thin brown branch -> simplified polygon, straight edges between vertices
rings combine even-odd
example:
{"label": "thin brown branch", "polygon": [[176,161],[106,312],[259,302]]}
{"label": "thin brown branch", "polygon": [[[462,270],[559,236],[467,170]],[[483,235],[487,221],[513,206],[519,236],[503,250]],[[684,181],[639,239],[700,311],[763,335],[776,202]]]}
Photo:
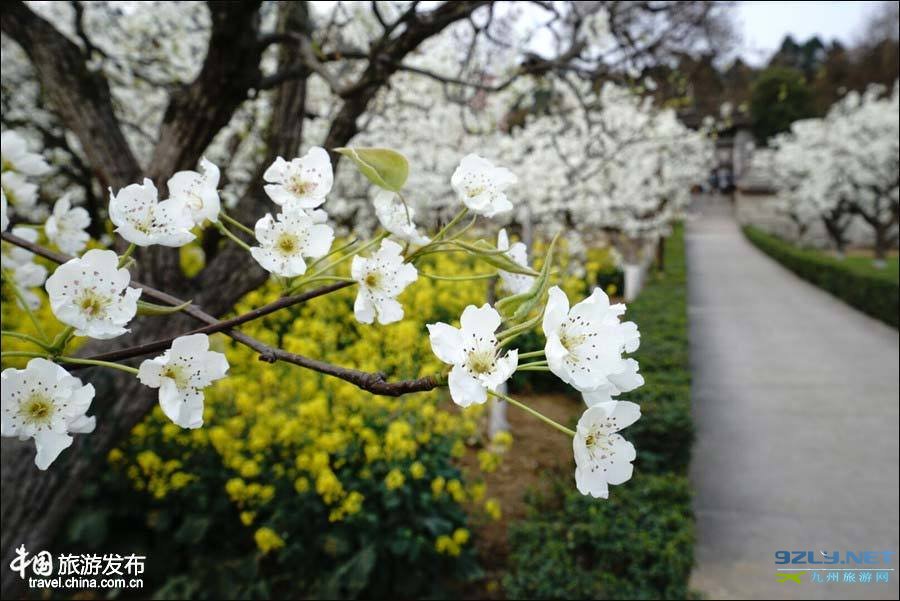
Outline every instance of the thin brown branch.
{"label": "thin brown branch", "polygon": [[[384,373],[367,372],[335,365],[272,347],[259,340],[234,329],[234,324],[229,325],[204,311],[198,306],[192,304],[183,309],[184,313],[218,331],[220,330],[235,341],[257,352],[260,360],[270,363],[282,361],[345,380],[363,390],[376,394],[388,396],[400,396],[406,394],[431,390],[443,384],[439,376],[428,376],[412,380],[390,382]],[[2,239],[7,242],[33,252],[37,255],[58,263],[63,263],[71,259],[69,256],[56,252],[7,232],[2,232]],[[183,305],[186,301],[136,281],[131,281],[133,286],[141,289],[145,295],[157,301],[173,306]],[[260,316],[253,316],[253,312],[238,317],[245,323]],[[325,288],[332,292],[344,286],[333,285]],[[266,310],[266,314],[278,309],[268,310],[266,305],[254,311],[261,311]],[[276,302],[287,302],[289,297]],[[315,296],[320,296],[328,292],[320,292]],[[307,293],[308,295],[318,292],[314,290]]]}
{"label": "thin brown branch", "polygon": [[497,84],[486,84],[482,83],[440,74],[421,68],[410,65],[400,64],[396,70],[403,71],[423,76],[445,84],[457,85],[487,92],[498,92],[503,90],[508,87],[518,79],[521,74],[518,70],[511,76]]}
{"label": "thin brown branch", "polygon": [[[211,334],[225,331],[284,309],[333,292],[351,286],[353,282],[337,282],[339,283],[321,287],[299,294],[280,298],[277,300],[237,316],[184,333],[182,336],[197,334]],[[164,350],[170,347],[176,337],[173,337],[93,356],[89,359],[109,361],[119,361]]]}

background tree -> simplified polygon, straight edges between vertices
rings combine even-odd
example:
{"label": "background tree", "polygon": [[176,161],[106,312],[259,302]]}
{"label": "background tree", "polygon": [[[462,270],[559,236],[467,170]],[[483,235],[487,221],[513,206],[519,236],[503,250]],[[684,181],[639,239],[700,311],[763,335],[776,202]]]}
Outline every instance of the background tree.
{"label": "background tree", "polygon": [[774,135],[789,129],[793,121],[814,116],[812,99],[812,94],[802,72],[788,67],[769,67],[754,82],[751,95],[750,110],[754,135],[759,141],[764,142]]}

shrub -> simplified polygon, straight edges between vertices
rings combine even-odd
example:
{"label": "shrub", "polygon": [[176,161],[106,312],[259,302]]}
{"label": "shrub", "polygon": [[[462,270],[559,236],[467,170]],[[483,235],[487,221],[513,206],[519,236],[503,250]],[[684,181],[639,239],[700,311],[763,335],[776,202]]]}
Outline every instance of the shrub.
{"label": "shrub", "polygon": [[690,487],[686,477],[693,435],[690,408],[690,385],[686,301],[686,279],[682,230],[677,226],[666,245],[665,272],[652,272],[639,298],[628,306],[627,317],[638,322],[643,340],[636,355],[647,384],[624,397],[642,404],[642,418],[623,433],[637,448],[634,479],[621,486],[611,487],[610,500],[598,500],[581,496],[566,478],[549,497],[531,499],[529,517],[510,526],[510,562],[504,585],[509,598],[609,598],[614,599],[685,598],[693,553],[693,523]]}
{"label": "shrub", "polygon": [[691,491],[686,477],[673,475],[656,476],[639,474],[625,485],[614,489],[609,500],[601,501],[571,492],[571,482],[562,482],[555,493],[557,508],[545,499],[531,499],[531,515],[510,530],[511,562],[515,568],[503,581],[509,598],[564,599],[610,599],[687,598],[687,584],[692,565],[693,525],[690,510]]}
{"label": "shrub", "polygon": [[747,238],[761,250],[802,278],[824,289],[852,306],[869,315],[896,327],[900,324],[900,289],[895,276],[886,270],[881,274],[828,256],[818,251],[799,248],[752,226],[745,226],[744,231]]}

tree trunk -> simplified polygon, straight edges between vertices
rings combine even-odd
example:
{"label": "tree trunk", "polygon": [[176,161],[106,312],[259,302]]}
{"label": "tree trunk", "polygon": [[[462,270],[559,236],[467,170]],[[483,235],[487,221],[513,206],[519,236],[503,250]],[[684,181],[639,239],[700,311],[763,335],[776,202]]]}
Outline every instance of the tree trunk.
{"label": "tree trunk", "polygon": [[875,258],[874,265],[878,268],[882,268],[886,266],[886,260],[888,248],[888,228],[877,224],[874,229],[875,233],[875,246],[874,250],[875,254]]}
{"label": "tree trunk", "polygon": [[657,243],[656,250],[656,267],[659,272],[665,272],[665,247],[666,239],[664,236],[660,236]]}
{"label": "tree trunk", "polygon": [[642,288],[643,283],[645,266],[641,263],[626,263],[623,265],[624,279],[624,289],[623,294],[625,302],[631,302],[637,298]]}

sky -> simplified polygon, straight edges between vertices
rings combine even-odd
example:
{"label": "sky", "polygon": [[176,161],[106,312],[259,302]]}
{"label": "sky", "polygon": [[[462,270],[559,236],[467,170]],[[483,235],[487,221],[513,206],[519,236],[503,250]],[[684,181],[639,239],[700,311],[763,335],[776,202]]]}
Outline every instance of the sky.
{"label": "sky", "polygon": [[817,34],[826,42],[836,38],[843,42],[850,43],[856,38],[866,19],[881,3],[876,1],[836,1],[832,2],[794,1],[777,2],[773,1],[748,1],[738,3],[735,21],[737,30],[742,36],[741,56],[747,62],[754,65],[765,63],[769,57],[779,46],[784,36],[790,32],[798,42]]}

